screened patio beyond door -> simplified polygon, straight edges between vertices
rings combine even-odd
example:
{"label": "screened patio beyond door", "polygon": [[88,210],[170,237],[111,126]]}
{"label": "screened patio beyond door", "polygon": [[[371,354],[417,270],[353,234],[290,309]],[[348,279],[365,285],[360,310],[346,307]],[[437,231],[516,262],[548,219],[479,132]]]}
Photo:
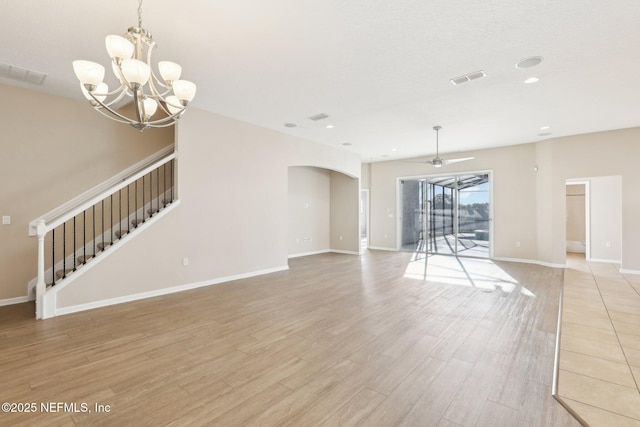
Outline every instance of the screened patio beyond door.
{"label": "screened patio beyond door", "polygon": [[402,225],[401,250],[426,253],[459,255],[463,256],[490,257],[490,214],[489,177],[488,173],[427,177],[401,180],[402,208]]}

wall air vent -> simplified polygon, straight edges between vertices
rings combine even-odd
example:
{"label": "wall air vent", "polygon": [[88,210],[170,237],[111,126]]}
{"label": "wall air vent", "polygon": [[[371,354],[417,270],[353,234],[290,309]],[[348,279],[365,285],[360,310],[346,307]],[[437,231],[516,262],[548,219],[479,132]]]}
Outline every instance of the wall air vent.
{"label": "wall air vent", "polygon": [[19,81],[36,85],[42,85],[47,75],[43,73],[31,70],[8,64],[0,63],[0,77],[2,77]]}
{"label": "wall air vent", "polygon": [[481,78],[486,76],[486,73],[482,70],[474,72],[465,75],[450,79],[451,83],[454,85],[458,85],[464,83]]}
{"label": "wall air vent", "polygon": [[311,116],[307,118],[313,121],[317,121],[328,118],[329,116],[326,114],[322,113]]}

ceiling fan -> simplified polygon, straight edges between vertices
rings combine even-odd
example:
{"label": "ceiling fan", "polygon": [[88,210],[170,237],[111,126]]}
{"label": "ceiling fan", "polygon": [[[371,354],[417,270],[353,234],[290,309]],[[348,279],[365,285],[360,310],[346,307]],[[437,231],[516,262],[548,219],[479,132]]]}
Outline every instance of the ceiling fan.
{"label": "ceiling fan", "polygon": [[439,126],[434,126],[433,128],[436,132],[436,156],[431,160],[426,161],[426,163],[430,164],[437,168],[447,164],[460,162],[468,160],[474,159],[474,157],[470,157],[451,159],[442,159],[439,155],[439,142],[438,138],[439,130],[443,127]]}

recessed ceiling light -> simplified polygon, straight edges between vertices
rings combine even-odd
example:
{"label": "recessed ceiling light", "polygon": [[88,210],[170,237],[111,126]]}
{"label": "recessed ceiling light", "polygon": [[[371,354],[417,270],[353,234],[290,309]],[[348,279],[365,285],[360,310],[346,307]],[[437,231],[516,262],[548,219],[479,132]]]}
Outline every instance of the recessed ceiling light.
{"label": "recessed ceiling light", "polygon": [[392,148],[391,150],[392,152],[396,152],[399,150],[396,148]]}
{"label": "recessed ceiling light", "polygon": [[527,58],[526,58],[522,60],[515,64],[515,67],[519,69],[523,69],[530,68],[536,66],[542,62],[543,58],[539,56],[535,56]]}
{"label": "recessed ceiling light", "polygon": [[289,128],[293,128],[297,127],[297,124],[293,123],[285,123],[284,126]]}
{"label": "recessed ceiling light", "polygon": [[333,129],[335,126],[331,124],[325,126],[327,127],[325,128],[329,129]]}
{"label": "recessed ceiling light", "polygon": [[531,78],[527,78],[524,82],[526,84],[530,84],[535,83],[539,81],[539,78],[535,77],[529,77]]}
{"label": "recessed ceiling light", "polygon": [[541,129],[539,130],[545,131],[543,130],[548,130],[552,127],[548,126],[543,126],[539,128]]}
{"label": "recessed ceiling light", "polygon": [[341,144],[344,146],[351,146],[352,144],[353,143],[346,142]]}

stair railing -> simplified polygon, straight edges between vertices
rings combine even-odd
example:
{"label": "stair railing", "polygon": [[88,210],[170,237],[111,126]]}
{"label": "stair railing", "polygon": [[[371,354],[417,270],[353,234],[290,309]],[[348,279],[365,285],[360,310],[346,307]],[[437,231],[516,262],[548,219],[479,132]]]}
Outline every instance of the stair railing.
{"label": "stair railing", "polygon": [[[37,282],[35,287],[36,301],[36,318],[43,318],[43,297],[49,286],[55,286],[56,282],[61,280],[124,236],[170,204],[175,200],[175,154],[171,148],[171,152],[158,159],[152,159],[153,163],[134,172],[129,169],[69,202],[30,223],[29,234],[38,238]],[[47,274],[48,263],[50,267]]]}

